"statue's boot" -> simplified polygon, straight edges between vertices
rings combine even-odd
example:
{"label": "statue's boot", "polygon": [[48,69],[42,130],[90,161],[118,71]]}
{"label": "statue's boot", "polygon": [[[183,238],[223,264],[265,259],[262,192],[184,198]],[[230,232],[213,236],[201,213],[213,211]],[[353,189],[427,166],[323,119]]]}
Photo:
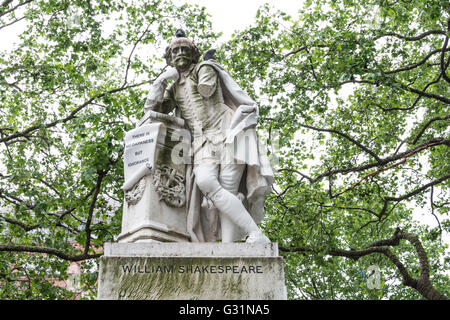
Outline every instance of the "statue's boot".
{"label": "statue's boot", "polygon": [[264,235],[250,215],[238,197],[221,187],[220,187],[208,195],[209,199],[213,202],[214,206],[219,209],[220,212],[224,214],[234,223],[245,231],[249,235],[246,241],[248,243],[270,243],[270,240]]}

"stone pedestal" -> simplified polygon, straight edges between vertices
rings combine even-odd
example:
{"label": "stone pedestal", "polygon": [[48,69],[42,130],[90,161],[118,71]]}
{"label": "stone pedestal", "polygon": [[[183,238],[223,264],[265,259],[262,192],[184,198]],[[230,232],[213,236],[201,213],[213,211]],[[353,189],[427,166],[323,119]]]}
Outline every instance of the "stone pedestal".
{"label": "stone pedestal", "polygon": [[123,210],[121,234],[116,238],[120,242],[149,242],[153,241],[168,242],[180,242],[189,241],[190,237],[186,229],[186,198],[185,187],[186,163],[180,156],[180,149],[183,145],[180,140],[187,141],[190,145],[190,136],[187,130],[183,129],[184,123],[183,119],[151,111],[139,121],[137,128],[127,133],[125,141],[125,156],[124,160],[125,172],[125,185],[129,186],[124,190],[125,196]]}
{"label": "stone pedestal", "polygon": [[284,275],[284,260],[278,256],[278,247],[276,243],[264,244],[232,243],[155,243],[106,243],[103,257],[101,258],[99,280],[98,299],[125,300],[233,300],[269,300],[273,299],[282,300],[287,299]]}

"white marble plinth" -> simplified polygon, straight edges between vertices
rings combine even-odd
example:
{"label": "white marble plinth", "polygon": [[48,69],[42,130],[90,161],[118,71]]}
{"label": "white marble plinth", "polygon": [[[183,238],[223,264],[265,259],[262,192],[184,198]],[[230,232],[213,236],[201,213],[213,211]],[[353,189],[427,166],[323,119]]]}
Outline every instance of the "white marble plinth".
{"label": "white marble plinth", "polygon": [[278,247],[276,243],[264,244],[230,243],[191,243],[187,242],[169,243],[158,243],[107,243],[100,264],[98,299],[124,300],[180,300],[184,299],[207,300],[267,300],[274,299],[283,300],[287,298],[284,276],[284,263],[283,258],[278,256]]}

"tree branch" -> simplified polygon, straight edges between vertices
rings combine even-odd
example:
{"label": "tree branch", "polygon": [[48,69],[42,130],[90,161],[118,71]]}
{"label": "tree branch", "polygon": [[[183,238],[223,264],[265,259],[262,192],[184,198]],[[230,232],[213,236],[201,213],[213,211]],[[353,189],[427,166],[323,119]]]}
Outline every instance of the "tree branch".
{"label": "tree branch", "polygon": [[88,213],[88,217],[85,225],[86,237],[84,249],[84,254],[87,255],[90,247],[91,233],[91,227],[92,218],[96,202],[101,188],[102,182],[103,179],[107,172],[108,171],[105,171],[99,170],[94,194],[91,201]]}
{"label": "tree branch", "polygon": [[370,155],[378,162],[382,161],[381,160],[374,152],[363,145],[353,138],[347,134],[334,129],[327,129],[314,127],[309,125],[301,124],[299,125],[302,127],[312,129],[316,131],[323,132],[334,133],[338,135],[343,137],[359,147],[361,149]]}
{"label": "tree branch", "polygon": [[445,46],[442,48],[436,49],[432,51],[421,60],[418,62],[408,66],[401,68],[383,72],[386,74],[391,74],[406,71],[411,70],[420,66],[421,65],[422,65],[433,55],[437,53],[441,53],[442,51],[442,54],[447,51],[450,51],[450,48],[446,48],[446,46]]}
{"label": "tree branch", "polygon": [[424,91],[418,89],[412,88],[408,86],[401,84],[400,83],[401,88],[407,91],[417,94],[422,97],[422,96],[425,97],[435,99],[439,101],[443,102],[447,104],[450,104],[450,99],[442,96],[437,95],[432,93],[428,93]]}
{"label": "tree branch", "polygon": [[0,6],[3,7],[7,7],[13,0],[4,0]]}
{"label": "tree branch", "polygon": [[[324,253],[329,255],[348,258],[356,261],[360,258],[375,253],[380,253],[386,256],[397,268],[403,280],[403,284],[416,290],[424,297],[431,300],[449,300],[449,298],[434,288],[430,282],[429,277],[429,265],[427,255],[422,245],[417,236],[401,231],[398,227],[391,238],[377,241],[359,250],[347,250],[337,249],[325,251],[320,249],[310,248],[304,246],[290,247],[279,246],[279,250],[286,252],[299,252],[305,254],[311,254]],[[420,278],[416,279],[411,276],[405,266],[398,258],[388,247],[391,246],[398,246],[402,239],[409,241],[414,247],[418,256],[421,271]]]}
{"label": "tree branch", "polygon": [[2,216],[0,216],[0,219],[2,219],[11,224],[17,225],[18,226],[25,230],[27,232],[36,229],[40,227],[40,224],[35,224],[30,226],[20,221],[10,218]]}
{"label": "tree branch", "polygon": [[415,139],[413,140],[412,144],[416,144],[425,131],[433,122],[437,121],[450,119],[450,114],[440,117],[436,117],[431,119],[425,124],[417,135]]}
{"label": "tree branch", "polygon": [[[285,54],[284,53],[284,58],[289,57],[287,56],[293,55],[305,50],[306,51],[307,51],[309,47],[307,46],[303,46],[297,49],[292,51]],[[315,47],[322,48],[326,48],[330,46],[325,45],[314,45],[309,48]]]}
{"label": "tree branch", "polygon": [[[421,150],[421,149],[418,150],[414,152],[411,152],[405,155],[400,161],[389,166],[384,168],[381,168],[375,171],[368,174],[367,174],[356,183],[352,185],[352,186],[337,194],[332,196],[329,197],[331,198],[335,198],[353,189],[360,184],[365,180],[370,177],[372,177],[380,173],[381,172],[391,169],[400,165],[406,162],[407,158],[411,157],[413,155]],[[438,183],[442,182],[444,180],[437,182]],[[392,200],[387,200],[390,201],[394,201]]]}
{"label": "tree branch", "polygon": [[380,162],[375,162],[359,166],[340,169],[331,170],[319,175],[313,179],[314,183],[322,179],[322,178],[337,174],[346,174],[352,172],[359,172],[367,170],[375,167],[379,167],[385,165],[389,163],[403,158],[412,153],[417,153],[428,148],[435,146],[441,145],[445,145],[450,146],[450,139],[436,138],[437,139],[432,139],[420,145],[401,153],[390,156],[380,159]]}
{"label": "tree branch", "polygon": [[[1,17],[15,10],[20,7],[33,1],[35,0],[28,0],[21,3],[10,9],[3,12],[0,12],[0,17]],[[4,4],[4,6],[8,5],[8,4],[13,1],[4,1],[4,3],[2,5]]]}
{"label": "tree branch", "polygon": [[140,37],[135,42],[133,47],[127,60],[127,64],[124,81],[122,85],[123,88],[126,85],[127,81],[128,73],[131,63],[131,58],[138,44],[143,38],[148,31],[152,23],[150,23],[146,28]]}
{"label": "tree branch", "polygon": [[[443,102],[447,104],[450,104],[450,99],[443,96],[440,96],[432,93],[428,93],[422,90],[416,89],[408,86],[401,83],[397,83],[403,90],[411,92],[419,95],[419,97],[425,97],[437,100]],[[339,87],[345,84],[356,84],[354,83],[363,84],[367,84],[375,86],[379,86],[381,84],[379,81],[361,80],[357,80],[354,79],[350,80],[344,81],[329,85],[325,85],[322,87],[327,88],[334,88]]]}
{"label": "tree branch", "polygon": [[56,256],[64,260],[71,261],[80,261],[88,259],[92,259],[97,258],[103,255],[103,253],[89,254],[70,255],[60,250],[54,248],[48,247],[38,246],[18,245],[11,244],[7,245],[0,245],[0,251],[15,252],[28,252],[48,254]]}
{"label": "tree branch", "polygon": [[444,181],[450,178],[450,174],[448,174],[438,179],[434,180],[427,184],[399,197],[387,197],[386,196],[385,201],[395,201],[397,202],[402,201],[420,193],[431,187]]}
{"label": "tree branch", "polygon": [[434,186],[431,186],[430,197],[430,201],[431,213],[434,217],[438,223],[439,231],[442,238],[442,229],[441,224],[437,216],[435,215],[434,210],[435,206],[433,197],[434,193]]}
{"label": "tree branch", "polygon": [[8,194],[3,190],[0,189],[0,198],[2,198],[13,204],[18,205],[24,204],[25,205],[27,209],[32,210],[35,208],[35,205],[26,200],[24,200],[10,194]]}
{"label": "tree branch", "polygon": [[298,174],[309,181],[309,182],[313,182],[313,179],[307,175],[297,170],[286,168],[281,168],[283,169],[278,169],[278,172],[289,171],[287,172],[292,172]]}
{"label": "tree branch", "polygon": [[50,128],[55,126],[61,123],[65,123],[73,119],[77,114],[79,112],[83,109],[89,105],[94,101],[108,94],[111,94],[126,90],[130,88],[142,85],[149,81],[145,81],[140,83],[114,89],[104,92],[93,97],[88,100],[80,105],[64,118],[56,120],[52,122],[45,124],[41,126],[37,125],[30,127],[22,131],[0,138],[0,143],[7,142],[11,140],[19,137],[23,137],[29,135],[30,133],[39,129],[42,127],[46,128]]}
{"label": "tree branch", "polygon": [[446,72],[447,67],[448,68],[450,61],[450,56],[447,62],[446,64],[445,61],[445,52],[446,52],[448,48],[447,47],[449,39],[449,38],[450,37],[446,36],[443,46],[441,54],[440,63],[441,72],[443,77],[446,81],[450,83],[450,79]]}
{"label": "tree branch", "polygon": [[410,41],[417,41],[422,39],[430,35],[446,35],[446,32],[442,30],[429,30],[417,36],[411,36],[413,37],[405,36],[392,32],[387,33],[375,37],[374,40],[377,40],[384,37],[392,36],[403,40]]}
{"label": "tree branch", "polygon": [[[26,18],[25,17],[25,16],[20,17],[22,18],[18,18],[4,25],[0,26],[0,30],[4,28],[12,25]],[[13,84],[14,85],[10,85],[17,89],[19,89],[19,91],[22,91],[19,87]],[[8,82],[7,84],[9,84]]]}

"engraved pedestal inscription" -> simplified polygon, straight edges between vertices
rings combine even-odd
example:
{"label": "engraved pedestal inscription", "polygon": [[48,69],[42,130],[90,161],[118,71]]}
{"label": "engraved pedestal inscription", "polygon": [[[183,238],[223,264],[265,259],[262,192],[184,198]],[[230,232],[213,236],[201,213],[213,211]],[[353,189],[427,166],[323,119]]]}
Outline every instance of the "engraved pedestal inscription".
{"label": "engraved pedestal inscription", "polygon": [[154,168],[156,155],[158,151],[157,146],[157,142],[163,142],[166,131],[162,123],[153,123],[151,124],[145,124],[129,132],[125,136],[124,169],[125,182],[123,188],[126,190],[134,186],[142,177],[150,172]]}
{"label": "engraved pedestal inscription", "polygon": [[282,258],[278,256],[278,249],[277,244],[216,243],[186,243],[174,243],[110,244],[105,245],[105,254],[101,261],[99,279],[99,299],[125,300],[186,299],[204,300],[243,299],[267,300],[274,299],[287,299],[284,281],[284,263]]}

